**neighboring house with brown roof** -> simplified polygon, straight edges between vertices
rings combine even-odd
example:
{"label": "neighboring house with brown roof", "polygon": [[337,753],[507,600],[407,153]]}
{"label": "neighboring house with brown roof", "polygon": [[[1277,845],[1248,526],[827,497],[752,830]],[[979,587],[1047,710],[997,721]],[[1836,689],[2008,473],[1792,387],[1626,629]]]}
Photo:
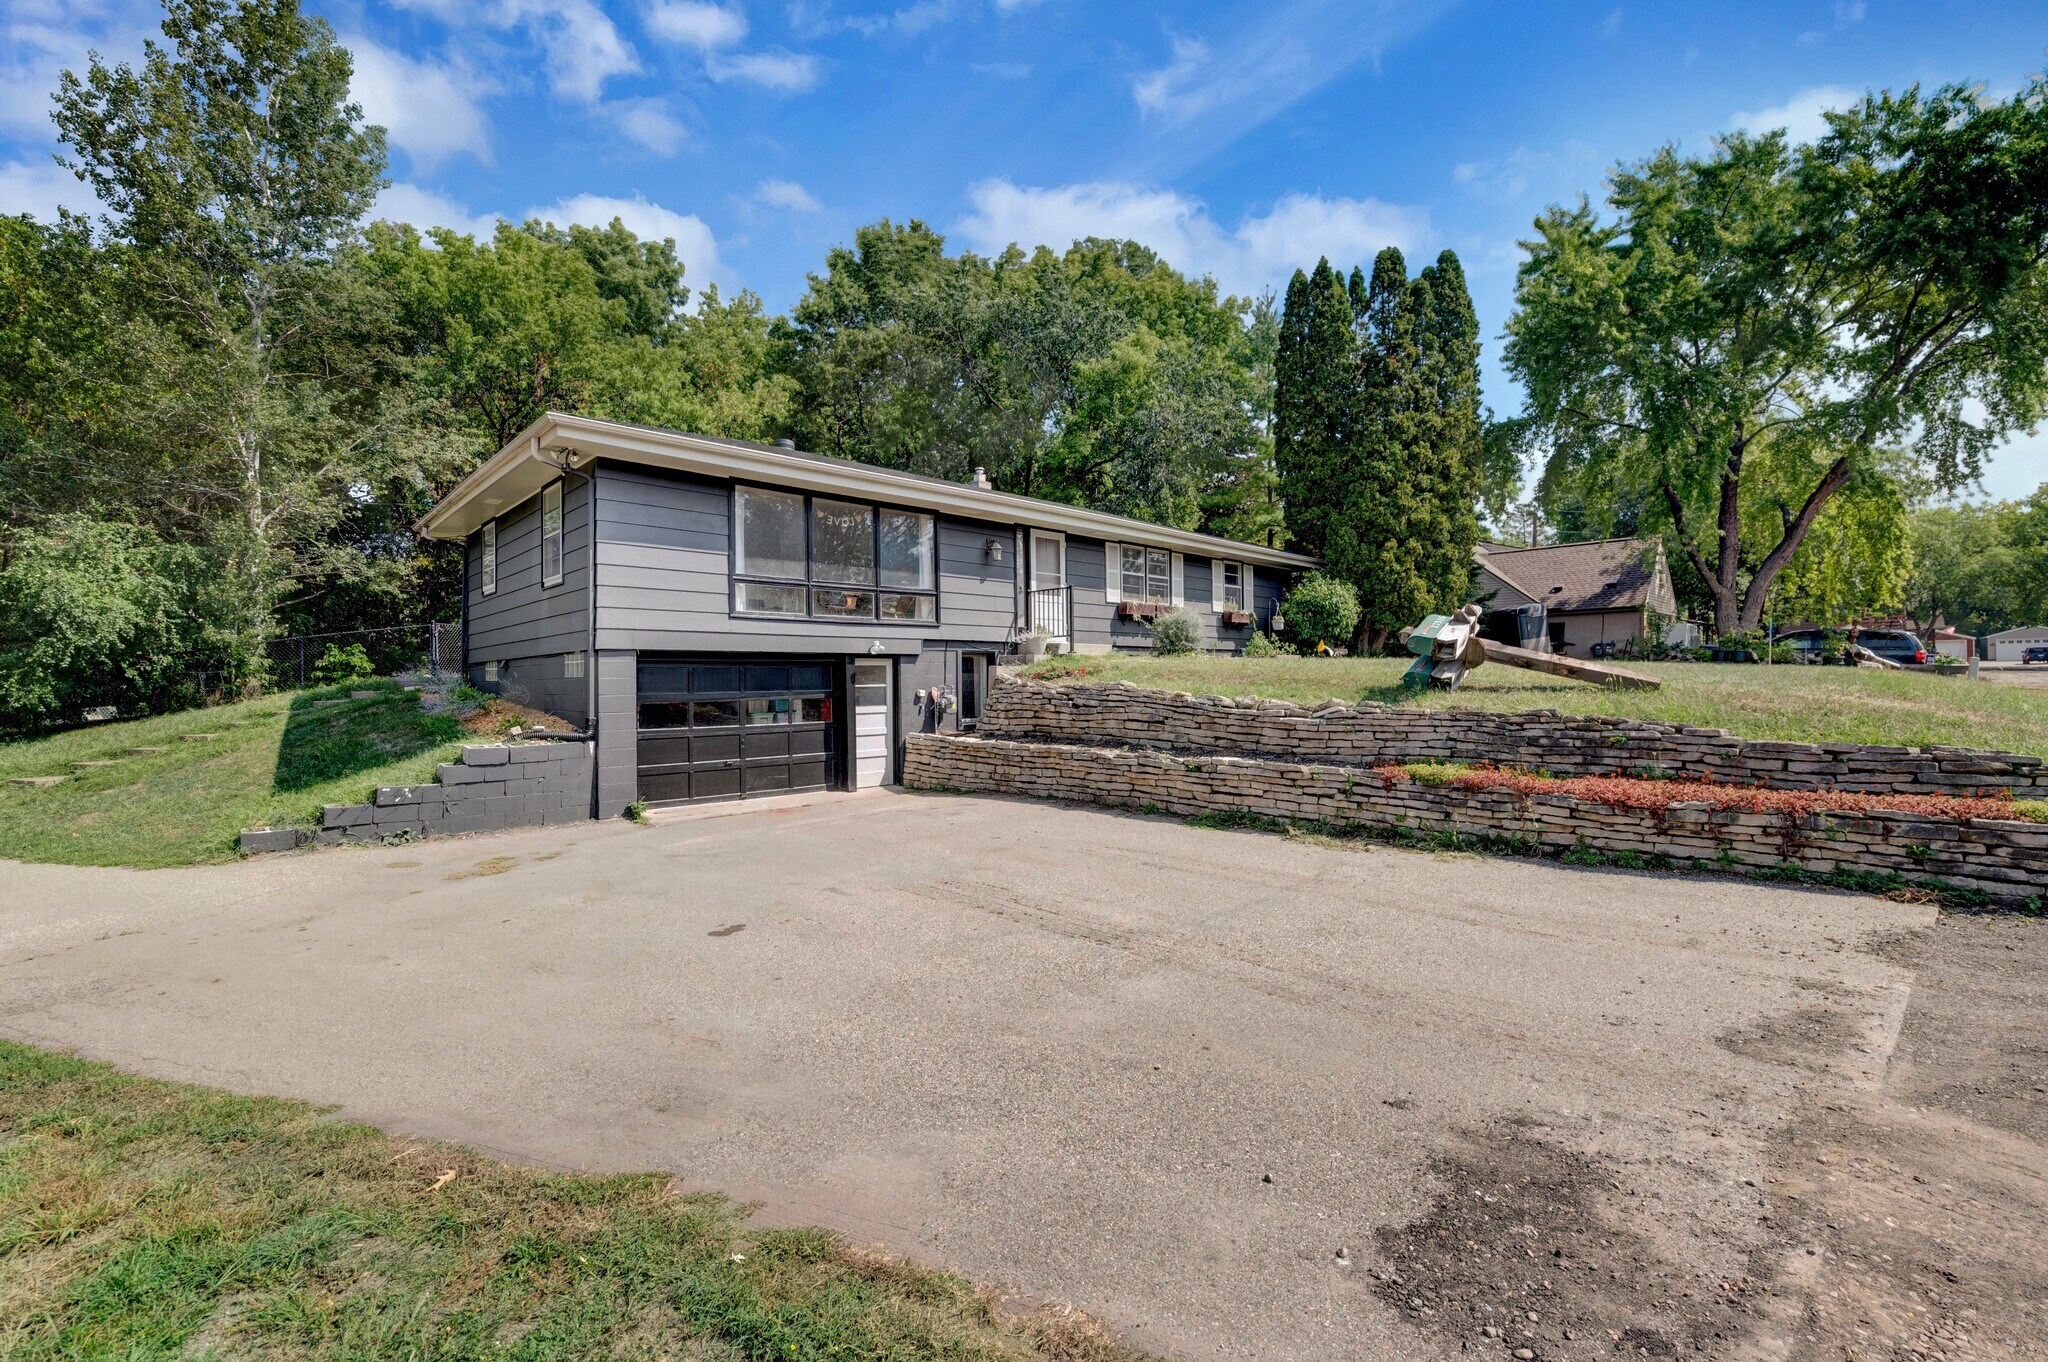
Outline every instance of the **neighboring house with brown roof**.
{"label": "neighboring house with brown roof", "polygon": [[1650,634],[1652,614],[1673,621],[1679,611],[1661,539],[1623,538],[1525,548],[1483,543],[1475,549],[1480,592],[1491,592],[1493,610],[1540,604],[1546,611],[1550,650],[1585,657],[1595,643],[1618,643]]}

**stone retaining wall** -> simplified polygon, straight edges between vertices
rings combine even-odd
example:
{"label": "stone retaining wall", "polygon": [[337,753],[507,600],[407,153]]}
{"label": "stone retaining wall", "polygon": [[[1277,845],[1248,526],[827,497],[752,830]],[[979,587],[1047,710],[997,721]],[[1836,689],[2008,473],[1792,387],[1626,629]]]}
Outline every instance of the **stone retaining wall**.
{"label": "stone retaining wall", "polygon": [[322,844],[380,841],[399,834],[423,837],[585,821],[590,815],[594,754],[589,740],[464,747],[457,763],[440,763],[433,784],[379,787],[371,803],[323,806],[322,826],[313,839]]}
{"label": "stone retaining wall", "polygon": [[1147,690],[1123,682],[1053,685],[1004,674],[993,686],[979,725],[983,735],[1266,755],[1359,766],[1435,760],[1510,766],[1568,776],[1654,771],[1683,777],[1782,788],[1828,788],[1869,793],[1984,795],[2003,788],[2020,797],[2048,796],[2048,770],[2041,758],[1955,747],[1910,747],[1746,741],[1719,730],[1609,717],[1571,717],[1544,710],[1509,713],[1421,709],[1330,700],[1312,710],[1285,702]]}
{"label": "stone retaining wall", "polygon": [[1471,791],[1405,781],[1393,784],[1353,767],[1230,756],[1176,756],[1148,750],[922,734],[908,738],[902,779],[907,787],[1046,797],[1186,815],[1239,810],[1280,819],[1508,839],[1555,852],[1582,846],[1715,867],[1796,868],[1819,875],[1842,871],[1893,873],[1912,880],[1935,879],[2010,903],[2034,899],[2048,880],[2048,826],[2000,820],[1944,820],[1897,813],[1792,815],[1733,812],[1702,804],[1678,804],[1662,810],[1619,808],[1560,793],[1524,796],[1506,789]]}

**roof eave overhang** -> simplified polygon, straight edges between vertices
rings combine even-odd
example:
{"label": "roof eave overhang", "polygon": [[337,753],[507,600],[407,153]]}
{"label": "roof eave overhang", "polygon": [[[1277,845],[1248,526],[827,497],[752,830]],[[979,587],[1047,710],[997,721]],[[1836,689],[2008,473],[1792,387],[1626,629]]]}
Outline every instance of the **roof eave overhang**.
{"label": "roof eave overhang", "polygon": [[1311,568],[1318,564],[1312,557],[995,491],[899,475],[886,469],[580,417],[550,412],[528,427],[460,483],[418,523],[426,538],[460,541],[489,520],[530,497],[564,468],[578,469],[602,457],[722,478],[749,480],[895,504],[970,518],[1111,540],[1140,539],[1148,545],[1272,567]]}

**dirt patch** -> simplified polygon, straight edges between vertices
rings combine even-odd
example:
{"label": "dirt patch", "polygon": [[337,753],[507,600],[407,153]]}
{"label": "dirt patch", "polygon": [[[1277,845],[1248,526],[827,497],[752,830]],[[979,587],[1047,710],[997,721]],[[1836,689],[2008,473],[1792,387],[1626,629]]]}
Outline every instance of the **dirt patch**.
{"label": "dirt patch", "polygon": [[1644,1208],[1626,1208],[1634,1193],[1608,1162],[1561,1148],[1512,1124],[1471,1136],[1467,1152],[1431,1161],[1440,1190],[1422,1219],[1376,1232],[1383,1266],[1372,1268],[1374,1292],[1416,1325],[1481,1355],[1546,1358],[1722,1354],[1750,1323],[1752,1282],[1745,1275],[1719,1275],[1676,1263],[1636,1227]]}
{"label": "dirt patch", "polygon": [[462,716],[461,722],[465,733],[473,737],[497,739],[512,735],[515,728],[521,733],[545,732],[566,733],[578,731],[573,725],[561,717],[501,698],[492,698],[479,710]]}
{"label": "dirt patch", "polygon": [[494,856],[479,861],[472,868],[452,873],[445,877],[450,880],[459,880],[476,877],[492,876],[508,872],[519,864],[518,858],[513,856]]}
{"label": "dirt patch", "polygon": [[2048,1138],[2048,923],[2019,916],[1946,916],[1933,929],[1890,939],[1878,951],[1914,971],[1913,994],[1880,1092],[1819,1099],[1780,1135],[1769,1190],[1790,1276],[1804,1265],[1809,1282],[1796,1318],[1787,1318],[1783,1356],[1795,1359],[2048,1359]]}

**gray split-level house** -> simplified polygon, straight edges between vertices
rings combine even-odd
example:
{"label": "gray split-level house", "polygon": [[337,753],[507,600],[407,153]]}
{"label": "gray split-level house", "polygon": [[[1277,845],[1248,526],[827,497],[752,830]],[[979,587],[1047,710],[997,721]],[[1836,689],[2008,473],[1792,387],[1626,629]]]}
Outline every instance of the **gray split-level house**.
{"label": "gray split-level house", "polygon": [[1149,618],[1178,602],[1197,611],[1209,649],[1234,652],[1269,621],[1292,576],[1315,562],[1305,556],[995,490],[982,479],[963,484],[797,451],[551,412],[467,477],[420,522],[427,537],[465,544],[464,666],[471,683],[555,714],[595,735],[594,817],[615,816],[636,799],[654,805],[894,783],[905,734],[974,725],[992,664],[1032,630],[1076,654],[1151,647]]}

